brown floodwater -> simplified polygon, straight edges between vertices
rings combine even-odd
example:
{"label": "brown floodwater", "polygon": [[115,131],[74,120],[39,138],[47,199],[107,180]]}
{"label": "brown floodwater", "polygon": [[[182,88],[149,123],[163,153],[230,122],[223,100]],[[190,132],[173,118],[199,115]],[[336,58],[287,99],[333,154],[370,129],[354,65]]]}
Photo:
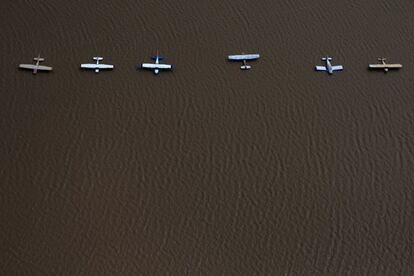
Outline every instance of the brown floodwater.
{"label": "brown floodwater", "polygon": [[[412,1],[338,1],[326,0],[302,1],[159,1],[96,1],[50,1],[19,0],[0,2],[0,75],[0,245],[0,275],[369,275],[414,275],[414,6]],[[158,51],[165,56],[165,62],[176,64],[176,70],[155,76],[149,71],[137,70],[135,64],[149,60]],[[241,52],[259,52],[262,56],[248,73],[239,69],[241,64],[226,62],[226,55]],[[43,64],[55,67],[53,72],[33,74],[16,69],[19,63],[28,63],[39,53],[47,59]],[[97,74],[79,69],[80,63],[88,62],[98,54],[116,69]],[[386,73],[367,71],[367,65],[382,57],[405,66],[401,70]],[[312,69],[328,53],[336,64],[343,64],[346,69],[331,76]]]}

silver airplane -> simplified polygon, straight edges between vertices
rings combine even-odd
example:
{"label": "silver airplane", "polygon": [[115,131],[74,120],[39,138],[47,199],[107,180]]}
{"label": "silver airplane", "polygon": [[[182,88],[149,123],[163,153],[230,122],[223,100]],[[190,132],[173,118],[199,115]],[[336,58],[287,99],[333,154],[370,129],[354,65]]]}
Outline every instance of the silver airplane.
{"label": "silver airplane", "polygon": [[383,72],[388,72],[390,68],[391,69],[398,69],[402,68],[402,65],[400,64],[387,64],[386,62],[386,58],[378,58],[378,61],[382,62],[378,64],[369,64],[369,69],[382,69],[385,71]]}
{"label": "silver airplane", "polygon": [[317,71],[325,71],[329,73],[329,74],[333,74],[334,71],[339,71],[343,70],[343,66],[341,65],[336,65],[334,66],[331,64],[332,58],[328,56],[324,57],[321,59],[325,62],[325,66],[316,66],[315,69]]}
{"label": "silver airplane", "polygon": [[52,71],[53,69],[52,67],[46,66],[41,66],[40,63],[41,62],[45,60],[45,59],[40,57],[40,54],[38,55],[39,56],[32,59],[37,62],[34,64],[19,64],[19,68],[21,69],[25,69],[32,70],[33,72],[33,74],[35,74],[39,71]]}

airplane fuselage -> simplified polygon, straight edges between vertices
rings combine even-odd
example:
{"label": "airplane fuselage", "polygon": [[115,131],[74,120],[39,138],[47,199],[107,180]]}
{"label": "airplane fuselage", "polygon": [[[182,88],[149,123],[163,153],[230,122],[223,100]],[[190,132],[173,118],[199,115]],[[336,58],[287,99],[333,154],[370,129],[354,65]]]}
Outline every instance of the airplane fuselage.
{"label": "airplane fuselage", "polygon": [[330,61],[330,58],[326,57],[326,67],[329,74],[333,74],[333,70],[332,65]]}
{"label": "airplane fuselage", "polygon": [[[383,65],[386,65],[385,59],[383,58],[382,57],[381,61]],[[389,70],[388,66],[387,68],[386,66],[384,69],[384,72],[388,72]]]}
{"label": "airplane fuselage", "polygon": [[[158,54],[157,54],[155,62],[155,64],[159,64],[159,58]],[[154,69],[154,74],[158,75],[160,71],[159,69]]]}
{"label": "airplane fuselage", "polygon": [[[39,58],[36,62],[35,67],[33,71],[33,74],[36,74],[38,70],[40,62]],[[40,59],[40,56],[39,57]]]}

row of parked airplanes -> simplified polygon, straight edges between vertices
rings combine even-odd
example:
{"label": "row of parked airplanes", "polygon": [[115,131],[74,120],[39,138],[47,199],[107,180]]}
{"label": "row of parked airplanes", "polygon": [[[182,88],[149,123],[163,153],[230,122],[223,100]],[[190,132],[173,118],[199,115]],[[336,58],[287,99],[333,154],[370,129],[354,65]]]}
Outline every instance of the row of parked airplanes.
{"label": "row of parked airplanes", "polygon": [[[171,64],[163,64],[159,62],[164,58],[157,53],[157,55],[152,57],[153,63],[146,63],[138,64],[137,67],[139,68],[152,70],[156,75],[160,73],[161,70],[172,70],[176,67]],[[243,63],[239,69],[246,70],[252,69],[250,65],[247,65],[247,61],[260,59],[260,54],[237,54],[235,55],[230,55],[226,58],[231,61],[240,61]],[[52,71],[53,67],[40,65],[40,62],[46,60],[39,55],[34,58],[35,64],[20,64],[18,68],[32,70],[34,75],[39,71]],[[113,69],[115,65],[99,63],[103,60],[103,57],[93,57],[94,63],[89,63],[81,64],[81,69],[93,69],[97,74],[100,70]],[[326,63],[322,66],[318,65],[314,67],[316,71],[325,71],[332,75],[334,71],[341,71],[344,67],[341,65],[331,65],[332,57],[326,56],[321,59]],[[380,69],[386,72],[390,69],[397,69],[402,68],[402,64],[390,64],[386,63],[386,58],[379,58],[379,64],[369,64],[369,69]]]}

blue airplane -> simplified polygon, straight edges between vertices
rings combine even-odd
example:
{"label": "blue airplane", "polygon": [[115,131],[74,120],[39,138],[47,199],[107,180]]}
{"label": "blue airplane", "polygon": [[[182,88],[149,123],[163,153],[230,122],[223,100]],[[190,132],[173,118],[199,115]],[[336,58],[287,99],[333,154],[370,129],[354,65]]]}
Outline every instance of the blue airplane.
{"label": "blue airplane", "polygon": [[170,64],[160,64],[160,60],[164,59],[163,58],[162,56],[158,55],[158,52],[157,55],[150,58],[155,61],[153,62],[155,63],[146,63],[138,64],[137,66],[138,68],[147,69],[153,70],[154,74],[157,75],[160,73],[160,70],[172,70],[176,67],[174,65]]}
{"label": "blue airplane", "polygon": [[343,70],[343,66],[341,65],[336,65],[334,66],[331,64],[332,58],[328,56],[324,57],[322,59],[325,63],[327,65],[323,66],[316,66],[315,69],[317,71],[325,71],[329,73],[329,74],[333,74],[334,71],[339,71]]}

